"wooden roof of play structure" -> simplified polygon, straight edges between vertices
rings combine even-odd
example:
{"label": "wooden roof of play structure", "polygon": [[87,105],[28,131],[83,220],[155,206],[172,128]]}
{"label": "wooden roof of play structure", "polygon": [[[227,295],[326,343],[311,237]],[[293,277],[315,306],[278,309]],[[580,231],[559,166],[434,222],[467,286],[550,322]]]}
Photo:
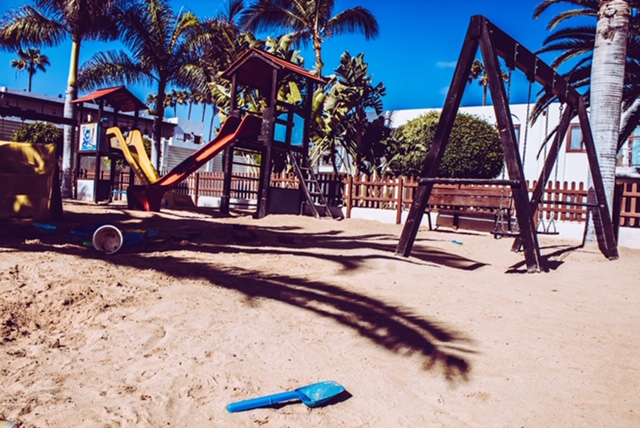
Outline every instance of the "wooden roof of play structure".
{"label": "wooden roof of play structure", "polygon": [[224,71],[221,76],[226,79],[230,79],[235,73],[236,79],[236,84],[243,84],[258,89],[269,91],[273,81],[272,74],[273,70],[277,70],[279,82],[288,74],[295,74],[304,78],[308,81],[320,84],[326,83],[325,80],[317,76],[303,68],[293,63],[255,48],[250,48]]}
{"label": "wooden roof of play structure", "polygon": [[147,109],[148,107],[134,95],[124,86],[118,86],[116,87],[106,88],[98,90],[83,96],[73,101],[75,103],[80,103],[90,101],[96,102],[103,101],[107,103],[117,111],[127,112]]}

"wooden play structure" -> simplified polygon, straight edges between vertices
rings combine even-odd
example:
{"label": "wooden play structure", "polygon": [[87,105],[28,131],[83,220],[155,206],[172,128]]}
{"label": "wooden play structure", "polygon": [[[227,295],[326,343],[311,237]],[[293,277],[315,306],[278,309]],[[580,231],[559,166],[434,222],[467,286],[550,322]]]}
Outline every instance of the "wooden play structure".
{"label": "wooden play structure", "polygon": [[[594,186],[595,202],[588,204],[596,227],[599,246],[603,254],[610,259],[616,259],[618,255],[616,240],[584,99],[567,81],[539,58],[482,16],[477,15],[472,17],[435,135],[424,165],[423,174],[395,253],[406,257],[410,255],[423,216],[435,183],[447,183],[508,186],[516,213],[518,232],[509,231],[509,236],[515,237],[514,250],[523,249],[527,272],[539,272],[546,269],[541,258],[537,235],[535,216],[546,184],[571,120],[577,115],[579,119]],[[483,58],[505,158],[507,177],[492,180],[480,179],[456,179],[436,177],[446,147],[478,47]],[[510,70],[517,69],[525,73],[530,82],[536,82],[542,85],[545,91],[552,93],[566,106],[536,185],[530,197],[527,188],[514,127],[510,113],[508,96],[503,82],[498,58],[503,58]]]}
{"label": "wooden play structure", "polygon": [[[76,198],[98,202],[111,202],[114,183],[116,161],[124,158],[122,152],[113,148],[106,132],[108,126],[118,127],[119,112],[134,112],[134,127],[140,111],[146,109],[146,105],[123,86],[118,86],[94,91],[73,101],[79,106],[78,113],[78,128],[76,166]],[[85,101],[97,104],[99,108],[96,116],[89,121],[83,121]],[[89,169],[93,172],[91,180],[79,176],[80,171]],[[103,173],[106,169],[110,170],[108,174]],[[111,107],[110,111],[106,110],[107,105]]]}
{"label": "wooden play structure", "polygon": [[[231,81],[231,95],[230,116],[239,117],[246,113],[241,110],[239,104],[239,95],[248,91],[258,91],[266,105],[261,114],[262,122],[260,132],[256,139],[237,141],[225,151],[224,166],[225,175],[221,208],[222,213],[228,213],[232,191],[231,185],[234,172],[234,165],[239,165],[237,159],[242,157],[234,156],[234,152],[242,152],[252,154],[252,159],[259,159],[260,174],[256,198],[258,202],[255,216],[260,219],[270,213],[300,214],[308,211],[315,217],[332,217],[331,210],[321,190],[308,158],[312,96],[317,85],[324,84],[324,80],[297,65],[258,49],[250,48],[225,71],[221,76]],[[283,189],[271,187],[271,175],[275,158],[282,160],[287,159],[300,180],[299,189]],[[285,84],[295,85],[300,94],[300,99],[296,102],[287,102],[279,97],[279,92]]]}
{"label": "wooden play structure", "polygon": [[[249,166],[260,170],[255,198],[257,202],[255,217],[261,218],[271,213],[299,214],[307,211],[316,217],[333,216],[308,160],[311,105],[313,92],[318,84],[324,84],[323,80],[294,64],[258,49],[250,48],[221,75],[231,81],[229,116],[214,139],[187,158],[164,177],[142,186],[131,186],[127,196],[131,207],[151,211],[159,211],[163,194],[224,150],[224,182],[220,210],[228,215],[232,196],[236,190],[232,188],[235,166]],[[271,187],[271,176],[276,158],[282,161],[288,161],[301,180],[299,189],[284,189]],[[284,85],[294,85],[300,97],[295,102],[284,102],[278,95]],[[241,106],[240,97],[249,93],[262,105]]]}

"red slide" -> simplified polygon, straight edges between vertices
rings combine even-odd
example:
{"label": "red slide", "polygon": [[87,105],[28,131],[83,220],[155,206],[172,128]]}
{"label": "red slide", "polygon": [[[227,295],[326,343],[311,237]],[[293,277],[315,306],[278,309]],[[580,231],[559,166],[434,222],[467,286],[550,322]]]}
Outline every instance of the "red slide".
{"label": "red slide", "polygon": [[164,193],[172,188],[198,169],[229,145],[240,139],[248,137],[257,137],[260,132],[262,121],[260,117],[253,115],[247,115],[241,120],[236,117],[230,117],[225,121],[216,137],[200,149],[193,153],[155,183],[144,186],[131,186],[128,193],[129,207],[150,211],[159,211]]}

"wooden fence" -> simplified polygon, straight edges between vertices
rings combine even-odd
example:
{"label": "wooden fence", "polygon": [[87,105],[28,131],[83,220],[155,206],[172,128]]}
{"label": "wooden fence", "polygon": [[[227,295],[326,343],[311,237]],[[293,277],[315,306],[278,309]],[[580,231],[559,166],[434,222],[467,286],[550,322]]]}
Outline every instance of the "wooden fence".
{"label": "wooden fence", "polygon": [[640,180],[636,179],[619,179],[617,183],[622,186],[622,195],[620,211],[620,226],[640,228]]}
{"label": "wooden fence", "polygon": [[[385,177],[373,179],[369,177],[361,177],[348,177],[346,181],[345,198],[346,216],[350,217],[352,208],[366,208],[391,209],[396,211],[396,222],[400,224],[402,211],[408,209],[413,201],[413,197],[419,181],[414,178],[397,177]],[[542,198],[544,202],[539,205],[539,213],[547,220],[554,218],[555,220],[585,222],[587,217],[587,199],[588,191],[584,183],[566,182],[548,182]],[[640,180],[626,179],[617,181],[622,186],[620,210],[620,226],[640,228]],[[437,184],[433,187],[442,187],[461,188],[466,186]],[[528,183],[530,193],[536,183]],[[430,205],[429,209],[438,209],[438,206]],[[505,207],[512,201],[505,199]],[[505,189],[505,194],[509,194],[509,189]]]}
{"label": "wooden fence", "polygon": [[[397,224],[401,222],[402,211],[410,208],[418,182],[416,178],[394,177],[389,176],[374,178],[364,176],[356,177],[337,174],[320,173],[316,176],[330,205],[346,207],[346,217],[350,217],[353,208],[365,208],[395,210]],[[584,205],[587,201],[587,190],[584,183],[549,182],[542,198],[545,202],[540,205],[540,212],[547,219],[582,222],[586,220],[588,210]],[[174,190],[179,192],[192,195],[196,204],[201,197],[222,197],[223,172],[195,172]],[[620,208],[620,226],[640,228],[640,179],[620,179],[617,183],[623,187]],[[258,188],[258,173],[253,173],[235,174],[232,180],[232,199],[251,201],[255,204]],[[276,187],[294,189],[298,188],[298,179],[293,173],[272,174],[271,186]],[[118,173],[115,179],[114,200],[122,200],[129,181],[129,173],[125,170]],[[91,178],[90,170],[83,178]],[[531,191],[536,182],[529,185]],[[108,171],[102,178],[108,178]],[[443,187],[456,185],[438,185]],[[438,209],[435,205],[429,209]]]}

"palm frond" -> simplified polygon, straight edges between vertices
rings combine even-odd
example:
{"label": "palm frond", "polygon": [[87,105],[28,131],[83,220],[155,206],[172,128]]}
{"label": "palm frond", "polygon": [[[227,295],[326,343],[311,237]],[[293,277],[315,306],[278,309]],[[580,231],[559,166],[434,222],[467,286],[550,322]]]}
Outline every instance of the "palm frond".
{"label": "palm frond", "polygon": [[364,34],[367,40],[374,39],[379,36],[379,27],[377,21],[370,11],[360,6],[358,6],[339,13],[328,21],[326,27],[326,33],[338,35],[358,32]]}
{"label": "palm frond", "polygon": [[57,45],[63,41],[68,35],[64,23],[57,20],[55,15],[51,19],[40,11],[30,6],[23,6],[22,8],[10,10],[0,21],[0,46],[13,50],[22,47],[30,45],[39,45],[52,46]]}
{"label": "palm frond", "polygon": [[594,10],[589,8],[580,8],[578,9],[574,9],[561,12],[552,18],[547,25],[547,29],[551,31],[557,28],[559,24],[560,24],[572,18],[579,17],[584,17],[588,16],[597,17],[598,8]]}
{"label": "palm frond", "polygon": [[565,4],[565,3],[570,5],[577,6],[583,9],[590,10],[594,10],[597,12],[599,4],[599,0],[544,0],[535,7],[533,14],[534,19],[539,19],[543,13],[547,11],[551,7],[558,5]]}
{"label": "palm frond", "polygon": [[132,85],[143,83],[148,84],[156,80],[154,76],[146,71],[136,62],[123,51],[108,51],[98,53],[81,67],[78,78],[80,88],[84,90],[89,90],[116,83]]}

